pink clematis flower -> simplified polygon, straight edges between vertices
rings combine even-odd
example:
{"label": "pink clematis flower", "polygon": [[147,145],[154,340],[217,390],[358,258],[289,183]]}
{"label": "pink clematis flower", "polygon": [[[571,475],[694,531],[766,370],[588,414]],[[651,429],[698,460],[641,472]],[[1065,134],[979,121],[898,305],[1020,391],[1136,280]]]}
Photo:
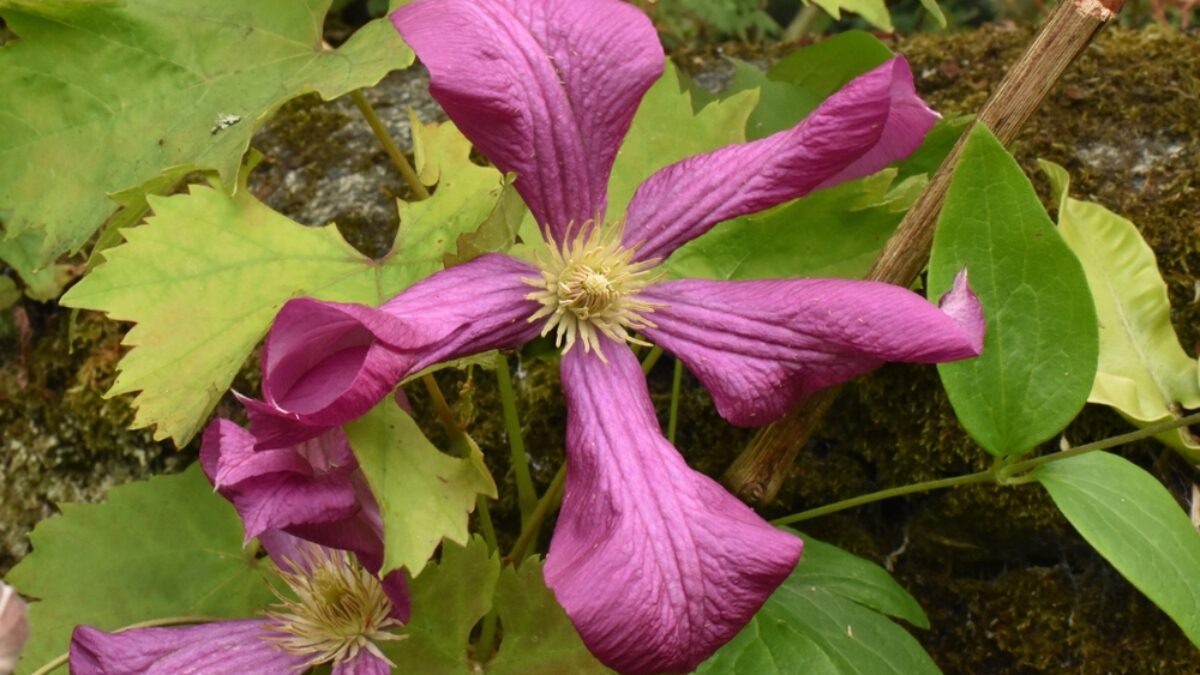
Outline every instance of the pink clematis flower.
{"label": "pink clematis flower", "polygon": [[216,675],[242,675],[246,673],[298,673],[320,664],[332,664],[332,675],[389,675],[392,667],[376,643],[405,637],[391,631],[400,625],[390,600],[377,578],[351,560],[345,552],[317,546],[273,529],[261,534],[261,539],[291,590],[293,598],[277,593],[281,602],[260,618],[223,621],[185,626],[135,628],[111,634],[86,625],[75,628],[70,645],[70,670],[76,675],[97,675],[117,673],[144,673],[150,675],[172,675],[183,672]]}
{"label": "pink clematis flower", "polygon": [[535,265],[501,254],[487,255],[428,277],[378,308],[297,299],[282,308],[266,344],[262,402],[251,402],[252,430],[260,449],[302,442],[365,413],[404,377],[435,363],[495,348],[512,348],[552,331],[564,349],[561,371],[568,407],[568,476],[563,505],[544,568],[545,578],[594,655],[625,673],[688,672],[739,631],[799,560],[803,542],[772,527],[712,480],[690,469],[660,431],[636,357],[627,345],[638,333],[679,357],[710,391],[721,415],[738,425],[766,425],[814,391],[873,369],[885,361],[943,362],[980,354],[984,327],[978,303],[962,274],[938,308],[904,288],[869,282],[819,279],[724,282],[691,280],[660,283],[653,269],[680,246],[727,219],[754,212],[875,171],[915,150],[937,116],[915,95],[910,69],[898,57],[851,82],[795,127],[758,141],[695,156],[660,170],[638,188],[621,223],[605,222],[606,188],[615,155],[642,96],[663,70],[664,55],[649,20],[634,7],[616,0],[418,0],[394,12],[392,20],[432,73],[431,91],[463,132],[500,170],[517,172],[517,188],[546,233],[550,254]]}

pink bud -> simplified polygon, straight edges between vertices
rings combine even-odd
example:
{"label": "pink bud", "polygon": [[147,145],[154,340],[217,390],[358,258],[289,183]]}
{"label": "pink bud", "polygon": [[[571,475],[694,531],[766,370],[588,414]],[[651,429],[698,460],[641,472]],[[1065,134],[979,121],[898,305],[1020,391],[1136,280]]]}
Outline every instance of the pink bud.
{"label": "pink bud", "polygon": [[11,673],[15,668],[21,651],[29,636],[29,629],[27,619],[27,605],[12,587],[0,582],[0,674]]}

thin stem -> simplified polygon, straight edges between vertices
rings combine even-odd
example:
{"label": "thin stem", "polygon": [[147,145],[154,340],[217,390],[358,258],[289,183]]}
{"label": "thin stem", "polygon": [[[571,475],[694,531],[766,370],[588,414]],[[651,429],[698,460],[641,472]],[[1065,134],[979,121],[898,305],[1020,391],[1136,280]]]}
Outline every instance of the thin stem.
{"label": "thin stem", "polygon": [[527,526],[538,499],[531,477],[521,426],[516,407],[516,398],[507,356],[502,353],[497,353],[496,370],[505,425],[511,454],[511,458],[518,495],[518,504],[523,528]]}
{"label": "thin stem", "polygon": [[444,395],[431,372],[421,376],[421,380],[430,396],[436,412],[442,425],[446,431],[456,443],[462,443],[465,432],[450,408]]}
{"label": "thin stem", "polygon": [[546,491],[539,500],[528,525],[524,527],[510,553],[505,557],[505,561],[518,567],[525,557],[528,549],[532,542],[536,540],[541,525],[553,509],[557,507],[561,497],[566,475],[566,468],[565,463],[558,471],[552,480]]}
{"label": "thin stem", "polygon": [[350,97],[365,119],[372,131],[383,147],[386,153],[414,194],[421,200],[429,198],[430,194],[427,189],[421,182],[413,167],[392,139],[383,122],[360,90],[355,90],[350,93]]}
{"label": "thin stem", "polygon": [[[123,627],[113,632],[122,632],[134,629],[152,627],[215,622],[225,620],[219,617],[196,615],[190,616],[171,617],[140,622]],[[45,675],[66,664],[69,659],[70,652],[60,655],[34,671],[31,675]]]}
{"label": "thin stem", "polygon": [[494,524],[491,517],[488,501],[486,496],[481,494],[477,496],[477,501],[476,505],[480,523],[480,527],[483,537],[489,548],[489,551],[497,551],[498,545]]}
{"label": "thin stem", "polygon": [[1148,426],[1142,429],[1078,446],[1071,449],[1012,463],[1000,460],[990,469],[966,475],[923,482],[887,489],[848,499],[773,520],[774,525],[786,525],[827,515],[843,510],[899,496],[976,483],[991,482],[1008,485],[1024,484],[1036,479],[1027,473],[1042,465],[1075,457],[1086,453],[1109,448],[1152,437],[1158,434],[1193,424],[1200,424],[1200,412],[1191,415]]}
{"label": "thin stem", "polygon": [[640,364],[644,374],[648,374],[664,353],[662,348],[656,345],[647,353],[647,354]]}
{"label": "thin stem", "polygon": [[669,410],[667,438],[673,444],[675,443],[678,415],[679,402],[683,369],[683,364],[681,360],[676,359],[674,369]]}

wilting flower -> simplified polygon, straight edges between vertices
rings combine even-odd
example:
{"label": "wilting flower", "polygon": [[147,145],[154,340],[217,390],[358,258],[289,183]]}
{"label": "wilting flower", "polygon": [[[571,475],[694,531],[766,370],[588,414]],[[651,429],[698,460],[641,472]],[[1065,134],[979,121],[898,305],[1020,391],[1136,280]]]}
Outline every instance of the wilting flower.
{"label": "wilting flower", "polygon": [[801,540],[773,528],[710,479],[690,469],[661,432],[636,358],[626,343],[640,334],[680,358],[711,391],[719,413],[738,425],[768,424],[815,390],[871,370],[886,360],[941,362],[979,354],[984,321],[962,274],[939,308],[899,286],[846,280],[660,281],[654,268],[678,247],[725,221],[873,172],[915,150],[936,116],[915,95],[909,67],[898,57],[850,83],[794,128],[766,138],[686,159],[652,175],[633,196],[623,222],[606,222],[606,187],[614,158],[641,97],[663,69],[663,53],[648,19],[632,6],[615,0],[417,0],[392,14],[394,23],[431,72],[431,91],[463,132],[500,170],[517,172],[516,187],[546,233],[549,252],[536,265],[495,253],[434,274],[378,308],[301,299],[286,304],[275,321],[264,355],[264,402],[251,402],[252,428],[260,449],[310,439],[367,411],[403,378],[430,365],[493,348],[512,348],[552,331],[564,349],[561,368],[568,409],[568,478],[562,509],[544,568],[546,579],[594,655],[622,672],[689,671],[741,628],[792,569],[801,554]]}
{"label": "wilting flower", "polygon": [[12,672],[15,668],[24,645],[30,635],[27,617],[27,605],[14,588],[0,582],[0,673]]}
{"label": "wilting flower", "polygon": [[295,673],[320,664],[331,664],[334,675],[388,675],[392,668],[376,643],[405,637],[392,631],[400,625],[391,601],[374,575],[353,561],[346,552],[317,546],[277,531],[262,532],[262,540],[295,598],[276,592],[281,602],[264,613],[263,618],[225,621],[186,626],[135,628],[111,634],[85,625],[75,628],[70,645],[70,671],[77,675],[108,673],[143,673],[167,675],[182,672],[237,675],[248,673]]}
{"label": "wilting flower", "polygon": [[[379,572],[383,560],[382,522],[377,502],[370,491],[341,428],[331,428],[312,438],[256,448],[257,440],[249,431],[228,420],[218,419],[209,425],[203,436],[200,458],[204,471],[218,492],[232,503],[243,520],[246,541],[277,530],[321,545],[352,552],[369,571]],[[383,586],[392,599],[397,618],[407,622],[410,607],[404,571],[397,570],[384,577]],[[256,401],[246,401],[254,416]],[[400,397],[401,405],[408,403]]]}

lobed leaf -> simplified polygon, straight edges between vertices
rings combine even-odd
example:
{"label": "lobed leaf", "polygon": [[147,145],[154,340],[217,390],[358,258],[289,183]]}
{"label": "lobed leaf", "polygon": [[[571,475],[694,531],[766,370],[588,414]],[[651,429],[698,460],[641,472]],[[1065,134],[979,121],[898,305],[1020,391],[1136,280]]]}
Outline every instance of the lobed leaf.
{"label": "lobed leaf", "polygon": [[965,267],[984,310],[988,326],[982,356],[937,366],[958,419],[977,442],[989,452],[999,456],[1022,454],[1062,429],[1082,409],[1095,376],[1098,344],[1095,313],[1082,265],[1060,237],[1020,167],[984,125],[976,124],[970,132],[947,195],[935,235],[929,271],[929,298],[935,301],[951,287],[955,275]]}
{"label": "lobed leaf", "polygon": [[1046,488],[1054,502],[1080,534],[1127,579],[1173,619],[1193,643],[1200,647],[1200,533],[1164,486],[1149,473],[1124,458],[1105,452],[1094,452],[1045,464],[1033,470],[1033,475]]}
{"label": "lobed leaf", "polygon": [[[1058,204],[1059,232],[1083,265],[1096,307],[1099,330],[1098,370],[1088,401],[1111,406],[1140,427],[1177,418],[1180,408],[1200,408],[1200,378],[1196,360],[1189,357],[1181,346],[1170,319],[1171,310],[1166,285],[1159,272],[1154,254],[1133,223],[1101,206],[1069,197],[1070,178],[1063,168],[1050,162],[1039,162],[1052,182]],[[1159,439],[1183,453],[1192,463],[1200,463],[1200,441],[1185,428],[1158,435]]]}
{"label": "lobed leaf", "polygon": [[105,194],[139,186],[171,167],[212,168],[231,187],[252,135],[273,110],[291,98],[313,91],[328,99],[377,83],[388,71],[408,65],[414,57],[385,18],[368,23],[335,51],[322,45],[323,20],[331,0],[261,0],[233,3],[222,0],[128,0],[124,2],[32,2],[0,0],[0,15],[19,38],[0,48],[0,173],[0,204],[6,235],[0,242],[0,256],[28,278],[63,252],[77,250],[117,207]]}
{"label": "lobed leaf", "polygon": [[265,578],[266,569],[251,549],[243,550],[241,520],[226,501],[214,493],[197,463],[181,474],[162,476],[113,488],[102,504],[62,504],[62,514],[40,522],[31,535],[33,551],[12,570],[7,580],[24,594],[39,599],[30,605],[31,641],[26,645],[20,670],[30,672],[67,650],[71,631],[80,623],[109,631],[148,620],[187,616],[248,618],[274,599]]}
{"label": "lobed leaf", "polygon": [[440,452],[423,434],[415,422],[390,396],[365,415],[344,427],[346,435],[374,496],[379,504],[384,533],[384,550],[383,573],[403,567],[418,575],[443,539],[466,545],[469,537],[468,520],[479,494],[496,498],[496,487],[477,447],[467,458],[455,458]]}

